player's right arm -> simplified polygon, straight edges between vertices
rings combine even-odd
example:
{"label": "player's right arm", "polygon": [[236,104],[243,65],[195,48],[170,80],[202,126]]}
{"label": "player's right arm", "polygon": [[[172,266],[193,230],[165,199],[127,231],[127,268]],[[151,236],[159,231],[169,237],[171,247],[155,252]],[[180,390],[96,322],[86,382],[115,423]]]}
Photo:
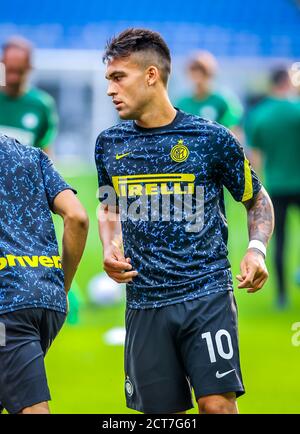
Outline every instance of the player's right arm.
{"label": "player's right arm", "polygon": [[64,271],[65,292],[68,293],[74,276],[82,255],[85,245],[88,229],[88,218],[85,210],[75,195],[76,191],[72,189],[55,169],[52,162],[44,152],[39,151],[40,165],[44,183],[45,192],[48,202],[50,210],[63,218],[64,222],[63,247],[62,258],[62,267]]}
{"label": "player's right arm", "polygon": [[107,205],[100,205],[98,214],[99,234],[103,247],[104,269],[109,276],[118,283],[126,283],[131,282],[133,277],[137,275],[137,271],[132,270],[132,266],[130,263],[130,258],[124,256],[122,245],[122,236],[120,219],[116,207],[112,208]]}
{"label": "player's right arm", "polygon": [[249,149],[249,158],[253,167],[257,173],[261,176],[263,169],[263,142],[260,137],[259,125],[256,119],[256,112],[255,108],[246,116],[244,128],[245,130],[246,143]]}
{"label": "player's right arm", "polygon": [[[109,176],[104,163],[104,150],[103,141],[101,135],[97,139],[95,151],[95,160],[97,169],[98,177],[99,193],[100,205],[98,209],[98,220],[99,234],[103,249],[103,258],[104,262],[103,267],[109,277],[119,283],[129,283],[138,273],[132,269],[130,262],[130,258],[125,258],[122,245],[122,234],[118,206],[118,201]],[[106,196],[106,191],[111,193],[109,201],[105,203],[99,189],[103,189],[103,196]]]}
{"label": "player's right arm", "polygon": [[70,290],[71,284],[82,256],[85,247],[88,231],[89,222],[87,214],[84,208],[73,192],[70,190],[64,190],[55,197],[53,204],[53,211],[62,217],[64,222],[64,228],[62,244],[62,267],[64,271],[64,280],[66,294]]}
{"label": "player's right arm", "polygon": [[56,104],[54,100],[51,96],[44,92],[38,91],[43,104],[44,111],[43,122],[43,126],[36,144],[37,147],[41,149],[51,158],[53,158],[53,150],[52,145],[57,135],[58,129],[58,116]]}

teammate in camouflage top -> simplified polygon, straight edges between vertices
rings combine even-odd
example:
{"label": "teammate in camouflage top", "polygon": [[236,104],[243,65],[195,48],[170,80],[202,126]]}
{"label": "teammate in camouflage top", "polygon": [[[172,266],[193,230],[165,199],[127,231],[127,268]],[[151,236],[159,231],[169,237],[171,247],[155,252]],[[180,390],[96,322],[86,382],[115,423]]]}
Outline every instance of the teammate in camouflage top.
{"label": "teammate in camouflage top", "polygon": [[[69,186],[57,172],[48,156],[39,149],[23,145],[11,138],[0,134],[0,318],[0,406],[6,408],[9,413],[49,413],[48,402],[50,398],[44,363],[44,358],[50,346],[63,324],[67,313],[67,295],[83,251],[87,234],[88,220],[84,209]],[[51,211],[58,214],[63,218],[64,226],[62,258],[60,258],[52,219]]]}

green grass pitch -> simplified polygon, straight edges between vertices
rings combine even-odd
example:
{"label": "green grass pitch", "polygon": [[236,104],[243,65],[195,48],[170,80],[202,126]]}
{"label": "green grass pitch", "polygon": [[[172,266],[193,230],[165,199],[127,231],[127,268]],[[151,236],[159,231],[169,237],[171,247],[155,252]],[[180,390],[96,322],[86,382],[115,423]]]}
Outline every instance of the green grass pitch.
{"label": "green grass pitch", "polygon": [[[300,223],[299,214],[295,209],[289,215],[289,235],[287,239],[287,265],[289,276],[290,307],[283,312],[277,311],[274,305],[275,284],[274,269],[272,262],[271,246],[267,260],[270,276],[268,283],[258,294],[248,294],[234,286],[239,309],[239,324],[241,359],[246,394],[238,400],[240,413],[300,413],[300,402],[299,398],[300,382],[299,368],[300,364],[300,348],[292,345],[292,323],[300,321],[300,289],[294,283],[293,276],[298,264],[300,265]],[[104,342],[103,334],[111,328],[124,325],[124,303],[112,307],[96,308],[88,305],[81,313],[80,325],[66,325],[55,341],[46,358],[49,385],[52,393],[51,412],[56,413],[135,413],[126,408],[124,395],[123,346],[109,346]],[[96,197],[97,182],[92,169],[90,175],[67,178],[74,187],[78,189],[79,197],[88,211],[90,219],[90,229],[87,246],[76,280],[84,290],[90,278],[102,270],[102,254],[97,232],[96,211],[97,202]],[[247,243],[246,214],[242,205],[236,203],[227,196],[227,214],[229,225],[229,250],[234,276],[238,273],[240,261],[245,251]],[[61,235],[61,225],[58,217],[55,217],[57,232]]]}

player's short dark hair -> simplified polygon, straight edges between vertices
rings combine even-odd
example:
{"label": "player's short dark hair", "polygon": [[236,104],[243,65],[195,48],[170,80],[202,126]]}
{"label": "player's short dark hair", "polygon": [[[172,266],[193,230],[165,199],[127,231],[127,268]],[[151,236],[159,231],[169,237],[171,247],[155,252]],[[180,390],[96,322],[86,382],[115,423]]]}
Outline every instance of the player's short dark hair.
{"label": "player's short dark hair", "polygon": [[108,40],[103,57],[103,62],[105,63],[115,58],[129,57],[132,53],[140,53],[147,52],[154,55],[152,61],[156,59],[153,64],[160,70],[162,80],[166,86],[171,69],[171,57],[169,48],[159,33],[147,29],[135,28],[128,28],[118,35]]}
{"label": "player's short dark hair", "polygon": [[270,81],[272,85],[279,85],[284,83],[289,80],[289,74],[287,68],[283,67],[277,67],[273,69],[270,74]]}
{"label": "player's short dark hair", "polygon": [[14,36],[5,41],[2,47],[3,54],[5,54],[5,52],[11,48],[16,48],[22,50],[27,54],[29,63],[31,63],[32,56],[33,50],[33,46],[30,41],[20,36]]}

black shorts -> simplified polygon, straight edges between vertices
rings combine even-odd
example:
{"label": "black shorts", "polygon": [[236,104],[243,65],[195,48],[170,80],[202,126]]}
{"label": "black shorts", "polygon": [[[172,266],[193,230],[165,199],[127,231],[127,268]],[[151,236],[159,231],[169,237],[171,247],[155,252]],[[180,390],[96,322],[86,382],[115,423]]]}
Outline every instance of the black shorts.
{"label": "black shorts", "polygon": [[236,302],[232,291],[224,291],[206,296],[197,299],[159,308],[141,310],[126,308],[125,375],[125,393],[128,407],[144,413],[172,413],[184,411],[193,407],[191,389],[193,389],[197,400],[201,397],[212,394],[220,394],[228,392],[235,392],[237,397],[244,393],[239,357]]}
{"label": "black shorts", "polygon": [[50,346],[57,335],[63,324],[66,316],[62,313],[51,310],[40,308],[18,310],[10,313],[0,314],[0,321],[2,329],[4,323],[5,335],[5,346],[0,346],[0,404],[10,413],[19,413],[22,409],[51,399],[47,382],[44,362],[44,358]]}

